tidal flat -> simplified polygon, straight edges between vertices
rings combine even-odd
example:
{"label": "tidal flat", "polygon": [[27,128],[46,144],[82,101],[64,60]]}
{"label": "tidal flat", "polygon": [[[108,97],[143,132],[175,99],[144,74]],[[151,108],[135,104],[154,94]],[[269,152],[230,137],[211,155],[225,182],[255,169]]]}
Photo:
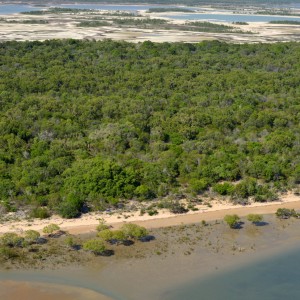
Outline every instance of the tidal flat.
{"label": "tidal flat", "polygon": [[[64,258],[60,254],[41,260],[33,269],[29,259],[26,264],[16,264],[1,263],[2,269],[0,276],[1,281],[19,282],[26,281],[28,291],[28,300],[31,294],[30,290],[36,283],[58,284],[65,287],[65,291],[74,287],[81,288],[81,293],[77,293],[77,299],[88,299],[85,293],[92,291],[98,294],[98,299],[105,295],[113,299],[179,299],[180,291],[189,290],[198,293],[196,288],[203,282],[219,276],[219,284],[223,282],[223,277],[228,279],[229,274],[243,268],[251,268],[251,266],[263,266],[263,262],[280,254],[288,253],[294,248],[300,246],[298,236],[300,221],[296,219],[280,220],[273,215],[266,215],[261,226],[254,225],[242,218],[241,229],[231,229],[221,221],[197,223],[189,225],[182,225],[151,230],[150,234],[156,238],[149,242],[135,242],[133,246],[117,245],[110,245],[109,247],[115,254],[111,256],[95,256],[91,254],[84,254],[81,250],[72,252],[73,259],[68,261],[66,252],[62,251]],[[6,294],[9,290],[0,285],[0,295],[7,298]],[[91,236],[90,234],[79,236],[83,240]],[[204,292],[203,299],[211,299],[209,295]],[[197,299],[192,294],[188,299]],[[233,281],[231,289],[236,286]],[[25,288],[22,284],[20,288]],[[203,286],[211,286],[207,284]]]}

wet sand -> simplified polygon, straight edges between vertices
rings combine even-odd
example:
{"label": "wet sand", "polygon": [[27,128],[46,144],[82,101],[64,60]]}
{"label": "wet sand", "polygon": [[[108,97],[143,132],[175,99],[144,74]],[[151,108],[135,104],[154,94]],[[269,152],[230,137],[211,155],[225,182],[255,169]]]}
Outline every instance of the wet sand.
{"label": "wet sand", "polygon": [[90,290],[79,288],[42,283],[36,283],[20,281],[0,281],[0,299],[11,300],[109,300],[110,298]]}

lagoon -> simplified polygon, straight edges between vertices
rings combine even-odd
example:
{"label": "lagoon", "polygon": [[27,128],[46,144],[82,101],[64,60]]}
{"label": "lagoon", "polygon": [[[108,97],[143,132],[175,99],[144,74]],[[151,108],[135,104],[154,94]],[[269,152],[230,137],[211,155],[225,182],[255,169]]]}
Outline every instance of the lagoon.
{"label": "lagoon", "polygon": [[217,22],[265,22],[285,20],[294,21],[299,21],[300,23],[300,17],[278,16],[253,15],[235,14],[213,14],[215,13],[208,14],[204,14],[194,13],[192,14],[186,13],[184,14],[176,15],[172,15],[166,14],[162,17],[179,20],[190,20],[197,21],[201,20]]}

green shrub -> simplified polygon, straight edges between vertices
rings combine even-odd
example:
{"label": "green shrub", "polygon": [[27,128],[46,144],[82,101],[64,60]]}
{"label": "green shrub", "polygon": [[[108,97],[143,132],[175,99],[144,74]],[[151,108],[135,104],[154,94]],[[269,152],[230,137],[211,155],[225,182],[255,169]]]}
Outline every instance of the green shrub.
{"label": "green shrub", "polygon": [[205,179],[194,179],[190,180],[190,188],[193,193],[200,194],[204,192],[208,188],[209,184],[207,180]]}
{"label": "green shrub", "polygon": [[38,207],[33,209],[32,210],[30,213],[30,217],[33,218],[45,219],[50,217],[50,213],[47,208],[42,207]]}
{"label": "green shrub", "polygon": [[122,225],[121,229],[123,232],[126,238],[128,238],[139,239],[148,235],[148,231],[143,227],[135,224],[129,223]]}
{"label": "green shrub", "polygon": [[12,247],[22,247],[24,243],[24,238],[19,236],[18,234],[14,233],[4,233],[0,238],[0,244],[1,246]]}
{"label": "green shrub", "polygon": [[104,253],[106,249],[106,248],[103,241],[99,239],[92,239],[83,243],[83,248],[84,250],[93,252],[96,255],[100,255]]}
{"label": "green shrub", "polygon": [[83,203],[83,202],[80,197],[76,196],[77,195],[70,193],[72,194],[69,194],[65,201],[62,202],[60,206],[58,211],[60,215],[64,218],[68,218],[68,219],[72,218],[76,218],[80,216]]}
{"label": "green shrub", "polygon": [[109,229],[104,229],[97,233],[97,236],[104,240],[104,241],[108,241],[112,240],[113,236],[113,231],[112,231]]}
{"label": "green shrub", "polygon": [[231,195],[234,190],[234,185],[230,183],[226,182],[224,183],[219,183],[214,185],[213,187],[213,191],[221,195]]}
{"label": "green shrub", "polygon": [[26,243],[31,244],[32,244],[36,243],[40,236],[40,233],[38,231],[32,230],[27,230],[26,232],[25,230],[24,238]]}
{"label": "green shrub", "polygon": [[279,208],[276,212],[276,216],[281,219],[288,219],[293,216],[294,217],[298,217],[299,214],[293,209],[281,208]]}
{"label": "green shrub", "polygon": [[262,222],[263,218],[263,216],[258,214],[251,214],[247,215],[247,220],[253,223],[253,224],[257,223]]}
{"label": "green shrub", "polygon": [[43,233],[50,234],[51,234],[61,229],[60,228],[57,224],[50,224],[46,226],[43,229]]}
{"label": "green shrub", "polygon": [[224,221],[228,224],[230,228],[237,228],[239,224],[240,219],[238,215],[234,214],[235,215],[227,215],[224,217]]}

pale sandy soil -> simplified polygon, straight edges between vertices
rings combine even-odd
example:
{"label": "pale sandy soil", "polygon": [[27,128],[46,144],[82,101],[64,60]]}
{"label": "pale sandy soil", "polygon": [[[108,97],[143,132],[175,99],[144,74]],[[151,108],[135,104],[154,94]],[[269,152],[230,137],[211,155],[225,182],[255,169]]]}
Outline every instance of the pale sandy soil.
{"label": "pale sandy soil", "polygon": [[279,201],[267,203],[254,203],[246,206],[238,205],[234,205],[228,202],[214,201],[211,202],[212,208],[205,205],[197,205],[198,211],[191,211],[186,214],[175,215],[166,210],[160,210],[158,215],[154,216],[145,215],[141,216],[139,211],[120,214],[96,213],[88,213],[77,219],[63,219],[57,216],[53,216],[49,219],[28,221],[9,221],[0,225],[0,233],[11,232],[16,232],[20,233],[30,229],[41,231],[46,225],[54,223],[59,225],[62,230],[65,230],[73,234],[78,234],[91,232],[95,231],[100,219],[104,219],[109,224],[116,228],[120,227],[125,222],[133,222],[144,226],[148,228],[156,228],[201,222],[203,220],[208,221],[221,219],[228,214],[237,214],[240,216],[244,216],[250,213],[267,214],[275,213],[278,208],[282,207],[289,208],[300,209],[300,197],[291,194],[287,194]]}
{"label": "pale sandy soil", "polygon": [[[149,40],[156,42],[199,42],[205,40],[218,40],[239,43],[251,42],[250,43],[264,42],[295,41],[300,40],[300,26],[294,25],[284,25],[270,24],[262,22],[254,22],[247,25],[231,25],[242,31],[250,31],[254,34],[218,33],[207,33],[173,30],[151,29],[140,29],[132,27],[125,28],[111,27],[77,27],[76,24],[83,20],[101,16],[101,14],[87,14],[83,13],[79,14],[54,14],[35,16],[18,14],[1,16],[0,12],[0,19],[15,20],[19,21],[26,20],[47,20],[49,24],[30,24],[6,23],[0,20],[0,41],[18,40],[16,41],[33,40],[62,39],[67,38],[97,40],[109,39],[118,40],[125,40],[131,42],[137,42]],[[167,13],[154,13],[148,14],[144,11],[140,11],[141,15],[153,18],[161,18]],[[186,20],[172,20],[172,24],[182,24]],[[205,13],[229,13],[220,11],[213,10],[209,12],[205,11]],[[168,15],[174,15],[179,13],[168,13]],[[228,25],[228,23],[223,24]]]}
{"label": "pale sandy soil", "polygon": [[5,280],[7,281],[0,281],[0,299],[13,300],[73,300],[79,299],[92,300],[109,300],[110,298],[95,292],[81,288],[70,287],[68,286],[63,286],[52,284],[26,282],[20,281],[21,282]]}

